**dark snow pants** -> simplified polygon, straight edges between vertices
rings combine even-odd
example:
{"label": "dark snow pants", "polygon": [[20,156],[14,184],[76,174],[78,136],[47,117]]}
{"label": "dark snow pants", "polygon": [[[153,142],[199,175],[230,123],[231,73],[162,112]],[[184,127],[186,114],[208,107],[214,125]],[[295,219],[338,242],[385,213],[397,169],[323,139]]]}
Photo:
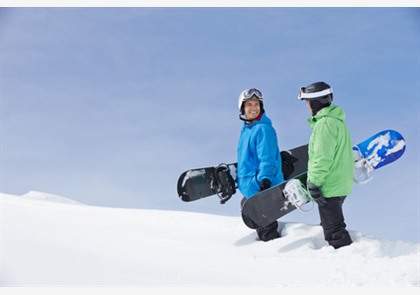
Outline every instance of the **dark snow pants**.
{"label": "dark snow pants", "polygon": [[337,197],[325,198],[328,204],[322,206],[318,206],[321,221],[321,225],[323,229],[324,235],[325,240],[332,246],[336,249],[345,246],[350,245],[352,242],[351,238],[346,228],[342,207],[346,196],[342,197]]}

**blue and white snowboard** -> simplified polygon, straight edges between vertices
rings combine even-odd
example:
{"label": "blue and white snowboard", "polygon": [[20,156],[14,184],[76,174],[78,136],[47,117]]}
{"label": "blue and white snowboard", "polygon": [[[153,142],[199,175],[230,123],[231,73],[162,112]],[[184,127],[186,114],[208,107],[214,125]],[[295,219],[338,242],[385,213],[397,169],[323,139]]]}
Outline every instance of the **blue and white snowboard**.
{"label": "blue and white snowboard", "polygon": [[384,130],[372,136],[359,144],[353,146],[355,161],[354,179],[356,183],[362,184],[366,183],[372,179],[374,171],[399,159],[404,153],[406,145],[404,138],[400,133],[394,130]]}

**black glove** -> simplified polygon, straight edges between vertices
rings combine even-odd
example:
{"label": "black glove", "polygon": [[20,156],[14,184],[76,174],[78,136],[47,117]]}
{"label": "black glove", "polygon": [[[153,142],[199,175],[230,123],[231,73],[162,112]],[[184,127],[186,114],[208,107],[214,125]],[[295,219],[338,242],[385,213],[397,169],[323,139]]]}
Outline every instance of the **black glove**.
{"label": "black glove", "polygon": [[321,188],[309,182],[307,182],[307,187],[313,199],[319,206],[323,206],[327,204],[328,204],[321,191]]}
{"label": "black glove", "polygon": [[271,181],[268,179],[263,179],[260,184],[260,191],[266,190],[267,189],[271,187]]}

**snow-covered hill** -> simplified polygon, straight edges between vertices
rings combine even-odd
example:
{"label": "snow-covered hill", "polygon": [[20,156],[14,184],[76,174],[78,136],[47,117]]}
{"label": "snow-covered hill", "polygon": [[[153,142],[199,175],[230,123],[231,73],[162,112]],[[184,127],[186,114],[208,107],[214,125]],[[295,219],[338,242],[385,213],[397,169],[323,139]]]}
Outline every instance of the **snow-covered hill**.
{"label": "snow-covered hill", "polygon": [[280,223],[282,238],[265,243],[256,240],[255,232],[244,225],[239,217],[228,217],[186,212],[110,208],[87,206],[59,196],[38,192],[32,192],[21,196],[1,194],[1,287],[28,286],[121,286],[141,287],[168,286],[389,286],[420,286],[419,251],[420,244],[401,241],[383,240],[349,229],[354,242],[351,246],[335,250],[324,242],[321,226],[299,223]]}

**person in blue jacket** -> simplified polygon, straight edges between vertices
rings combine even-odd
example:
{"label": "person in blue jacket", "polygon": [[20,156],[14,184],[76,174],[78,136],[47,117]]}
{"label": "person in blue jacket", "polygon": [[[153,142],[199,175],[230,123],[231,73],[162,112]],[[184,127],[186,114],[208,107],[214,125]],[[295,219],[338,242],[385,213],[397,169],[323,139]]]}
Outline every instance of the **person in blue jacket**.
{"label": "person in blue jacket", "polygon": [[[261,91],[255,88],[245,89],[240,95],[238,104],[240,113],[239,117],[244,122],[240,135],[237,153],[238,153],[238,165],[237,176],[238,188],[244,197],[242,204],[246,199],[251,197],[260,191],[267,189],[283,182],[284,178],[282,171],[282,160],[278,146],[277,135],[271,121],[265,113],[263,97]],[[278,230],[278,222],[276,221],[264,227],[257,229],[257,234],[260,240],[267,241],[280,237]]]}

